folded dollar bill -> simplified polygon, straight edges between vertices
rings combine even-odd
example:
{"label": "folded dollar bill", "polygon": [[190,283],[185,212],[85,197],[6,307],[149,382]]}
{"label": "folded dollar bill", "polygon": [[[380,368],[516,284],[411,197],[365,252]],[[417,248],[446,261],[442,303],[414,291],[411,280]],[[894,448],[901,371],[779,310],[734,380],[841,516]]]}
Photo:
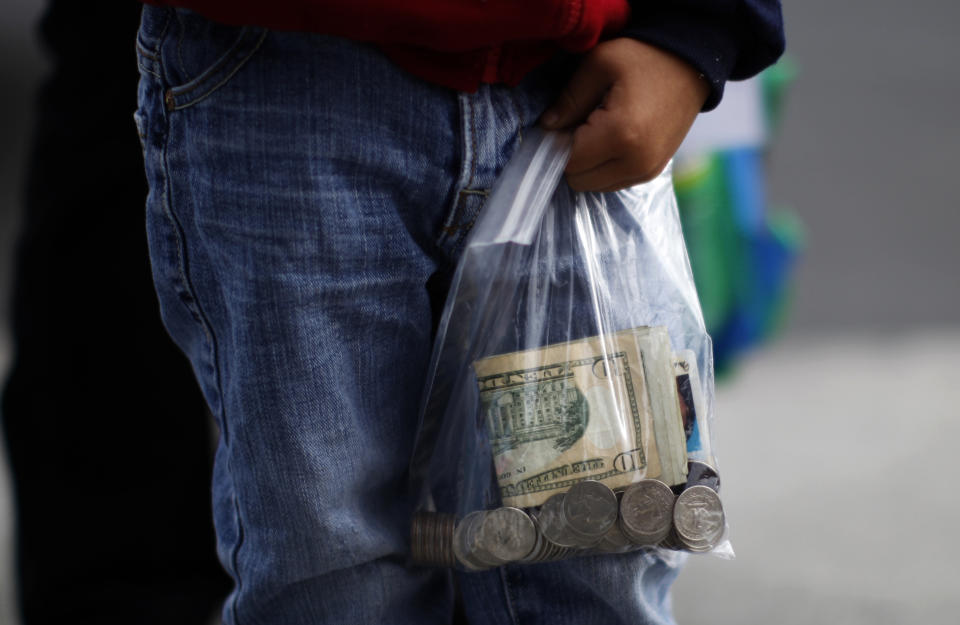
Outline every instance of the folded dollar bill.
{"label": "folded dollar bill", "polygon": [[644,478],[656,478],[670,485],[684,483],[687,463],[686,445],[676,381],[673,355],[666,327],[637,328],[534,349],[482,358],[473,364],[478,383],[482,415],[487,426],[496,474],[504,506],[529,507],[542,505],[551,495],[568,490],[572,485],[587,479],[600,481],[612,488],[623,487]]}

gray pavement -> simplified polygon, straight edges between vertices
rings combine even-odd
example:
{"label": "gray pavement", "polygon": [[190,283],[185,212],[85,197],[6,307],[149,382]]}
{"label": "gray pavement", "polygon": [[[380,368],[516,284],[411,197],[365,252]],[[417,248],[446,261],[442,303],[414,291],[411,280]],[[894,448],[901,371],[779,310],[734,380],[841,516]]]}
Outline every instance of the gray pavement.
{"label": "gray pavement", "polygon": [[735,377],[723,385],[718,394],[720,467],[724,482],[723,497],[738,558],[729,562],[701,556],[692,557],[675,590],[675,610],[681,625],[792,624],[870,625],[899,624],[956,625],[960,611],[960,544],[955,538],[960,517],[960,490],[956,483],[957,444],[960,438],[960,329],[808,336],[784,341],[750,358]]}

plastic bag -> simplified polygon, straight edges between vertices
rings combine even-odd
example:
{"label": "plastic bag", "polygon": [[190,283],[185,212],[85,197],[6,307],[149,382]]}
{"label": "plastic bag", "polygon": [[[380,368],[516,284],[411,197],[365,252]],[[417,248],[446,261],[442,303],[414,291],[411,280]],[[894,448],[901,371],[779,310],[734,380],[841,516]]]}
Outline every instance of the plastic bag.
{"label": "plastic bag", "polygon": [[714,388],[711,350],[682,237],[669,167],[653,181],[615,193],[575,193],[561,180],[572,140],[567,134],[535,132],[525,138],[497,182],[459,260],[439,325],[421,408],[421,423],[410,471],[421,502],[412,522],[411,547],[414,562],[479,570],[511,562],[540,562],[583,554],[660,547],[730,554],[712,440]]}

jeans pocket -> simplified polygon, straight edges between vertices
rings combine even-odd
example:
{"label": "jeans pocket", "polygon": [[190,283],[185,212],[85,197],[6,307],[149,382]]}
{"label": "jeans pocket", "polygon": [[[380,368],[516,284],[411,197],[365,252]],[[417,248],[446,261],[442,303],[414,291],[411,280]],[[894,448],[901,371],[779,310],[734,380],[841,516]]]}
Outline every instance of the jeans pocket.
{"label": "jeans pocket", "polygon": [[[247,64],[260,48],[269,33],[266,29],[252,26],[230,26],[214,22],[187,10],[158,9],[154,7],[146,7],[138,41],[138,54],[142,71],[147,71],[160,80],[164,88],[164,107],[170,111],[187,108],[208,97],[224,86]],[[162,18],[154,15],[148,22],[148,12],[163,12]],[[145,42],[152,39],[157,43],[151,47]]]}

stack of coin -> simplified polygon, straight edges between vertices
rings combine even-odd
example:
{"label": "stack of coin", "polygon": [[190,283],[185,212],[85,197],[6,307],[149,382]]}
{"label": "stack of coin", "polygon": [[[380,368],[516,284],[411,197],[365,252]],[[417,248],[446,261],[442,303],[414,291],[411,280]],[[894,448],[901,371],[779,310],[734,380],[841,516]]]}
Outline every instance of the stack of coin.
{"label": "stack of coin", "polygon": [[547,539],[544,534],[540,529],[539,523],[535,517],[534,520],[537,530],[536,542],[531,552],[521,561],[525,563],[533,563],[559,560],[571,555],[577,551],[575,548],[561,546]]}
{"label": "stack of coin", "polygon": [[508,506],[488,511],[478,511],[468,514],[456,527],[453,537],[453,551],[456,558],[464,567],[474,570],[480,570],[522,560],[528,556],[535,547],[538,535],[535,525],[525,511]]}
{"label": "stack of coin", "polygon": [[600,482],[592,480],[584,480],[573,485],[565,495],[562,506],[563,515],[571,531],[578,539],[578,547],[590,547],[600,542],[617,520],[618,516],[618,499],[610,488]]}
{"label": "stack of coin", "polygon": [[[636,547],[627,536],[623,533],[619,522],[613,524],[594,549],[597,553],[620,553],[628,551]],[[622,500],[623,490],[618,490],[616,493],[619,511]]]}
{"label": "stack of coin", "polygon": [[710,486],[696,485],[688,488],[677,498],[673,513],[673,520],[676,537],[690,551],[703,552],[712,550],[721,540],[725,527],[725,519],[721,501],[717,493]]}
{"label": "stack of coin", "polygon": [[671,528],[667,535],[657,546],[660,548],[677,551],[686,550],[686,546],[681,542],[676,532],[675,527],[671,527]]}
{"label": "stack of coin", "polygon": [[675,497],[670,487],[663,482],[653,479],[643,479],[625,490],[621,499],[619,525],[623,533],[634,545],[654,545],[660,542],[669,534],[673,518]]}
{"label": "stack of coin", "polygon": [[455,524],[455,519],[453,515],[427,511],[420,511],[414,515],[411,528],[411,553],[413,562],[417,564],[437,566],[453,566],[455,563],[453,551],[453,540]]}
{"label": "stack of coin", "polygon": [[616,522],[618,511],[617,497],[609,487],[597,481],[585,480],[574,485],[565,493],[559,493],[552,496],[543,504],[537,514],[538,525],[540,530],[549,541],[561,547],[580,548],[593,547],[600,542]]}
{"label": "stack of coin", "polygon": [[567,492],[553,495],[539,508],[528,513],[518,508],[508,507],[472,512],[455,524],[453,515],[419,511],[414,517],[411,533],[412,558],[416,563],[452,567],[457,563],[469,570],[482,570],[514,562],[530,563],[552,561],[587,553],[618,553],[655,545],[665,548],[698,552],[710,551],[721,541],[726,526],[721,501],[716,491],[719,481],[716,471],[704,465],[696,468],[699,483],[690,484],[676,498],[670,486],[656,479],[643,479],[616,493],[600,482],[588,480],[575,484]]}

